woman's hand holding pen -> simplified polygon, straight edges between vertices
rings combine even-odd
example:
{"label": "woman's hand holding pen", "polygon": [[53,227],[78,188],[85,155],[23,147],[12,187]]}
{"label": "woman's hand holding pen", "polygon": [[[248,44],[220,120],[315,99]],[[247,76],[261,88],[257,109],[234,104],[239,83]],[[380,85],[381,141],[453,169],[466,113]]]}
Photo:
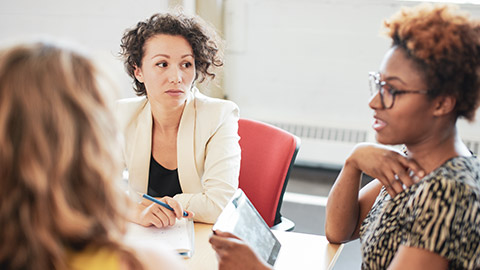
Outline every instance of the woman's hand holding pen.
{"label": "woman's hand holding pen", "polygon": [[170,206],[173,210],[173,211],[166,208],[152,201],[147,199],[143,199],[136,207],[136,215],[135,222],[143,226],[150,226],[152,225],[159,228],[164,227],[171,226],[175,224],[177,218],[193,218],[193,213],[189,211],[185,211],[189,215],[185,216],[183,215],[184,211],[182,207],[176,200],[170,197],[166,196],[165,197],[156,199]]}
{"label": "woman's hand holding pen", "polygon": [[356,146],[352,153],[346,161],[345,166],[353,166],[358,170],[370,176],[379,180],[385,187],[392,198],[403,191],[405,187],[409,187],[418,181],[426,175],[423,170],[416,161],[407,157],[394,149],[376,144],[363,143]]}

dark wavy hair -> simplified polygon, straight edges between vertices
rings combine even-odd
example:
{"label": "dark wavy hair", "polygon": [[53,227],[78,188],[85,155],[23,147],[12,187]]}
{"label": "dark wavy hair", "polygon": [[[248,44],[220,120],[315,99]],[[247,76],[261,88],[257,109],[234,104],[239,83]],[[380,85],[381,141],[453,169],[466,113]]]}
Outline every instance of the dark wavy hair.
{"label": "dark wavy hair", "polygon": [[192,48],[195,60],[196,75],[195,80],[202,82],[207,78],[214,79],[216,74],[211,71],[212,67],[219,67],[223,65],[222,41],[214,29],[210,26],[198,16],[190,17],[180,13],[176,14],[167,13],[165,14],[154,14],[147,20],[138,22],[135,27],[126,30],[121,40],[121,47],[120,54],[124,59],[125,68],[130,77],[134,80],[133,88],[138,96],[146,95],[146,90],[144,84],[138,81],[135,77],[134,72],[136,67],[141,67],[143,57],[145,50],[144,46],[147,40],[153,36],[160,34],[164,34],[184,37],[188,42]]}
{"label": "dark wavy hair", "polygon": [[471,122],[474,118],[476,109],[479,105],[480,87],[480,25],[478,20],[469,19],[469,15],[458,11],[456,6],[448,5],[441,5],[423,4],[412,8],[404,8],[384,22],[387,35],[392,38],[392,46],[397,46],[404,49],[407,53],[408,57],[414,60],[424,72],[426,82],[430,90],[429,97],[433,98],[443,95],[448,95],[456,98],[455,112],[457,117],[464,117]]}

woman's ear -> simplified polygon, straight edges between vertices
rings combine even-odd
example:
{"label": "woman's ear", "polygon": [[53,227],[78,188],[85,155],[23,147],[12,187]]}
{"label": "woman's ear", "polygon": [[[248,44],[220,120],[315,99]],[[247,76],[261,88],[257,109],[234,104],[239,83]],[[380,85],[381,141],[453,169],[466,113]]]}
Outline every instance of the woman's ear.
{"label": "woman's ear", "polygon": [[144,83],[143,77],[143,73],[141,69],[137,66],[135,66],[134,74],[136,79],[141,83]]}
{"label": "woman's ear", "polygon": [[433,102],[435,103],[434,112],[433,111],[434,116],[442,116],[450,113],[454,110],[456,103],[456,99],[452,96],[440,96],[436,98],[435,98]]}

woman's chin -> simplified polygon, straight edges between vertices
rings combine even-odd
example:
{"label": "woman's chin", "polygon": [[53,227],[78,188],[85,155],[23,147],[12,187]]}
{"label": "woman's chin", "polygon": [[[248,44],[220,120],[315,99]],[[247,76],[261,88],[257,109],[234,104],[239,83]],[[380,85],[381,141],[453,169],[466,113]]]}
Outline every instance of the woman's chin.
{"label": "woman's chin", "polygon": [[380,144],[387,145],[395,145],[404,144],[393,138],[389,138],[388,136],[383,136],[377,133],[375,137],[376,141]]}

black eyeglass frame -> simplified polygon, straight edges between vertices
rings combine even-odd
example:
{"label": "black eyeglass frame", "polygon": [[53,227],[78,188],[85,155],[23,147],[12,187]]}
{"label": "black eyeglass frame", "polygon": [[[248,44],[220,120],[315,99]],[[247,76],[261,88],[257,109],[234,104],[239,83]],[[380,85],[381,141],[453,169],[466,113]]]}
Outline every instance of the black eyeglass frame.
{"label": "black eyeglass frame", "polygon": [[[369,82],[373,81],[376,85],[376,89],[372,89],[372,85],[370,82],[369,85],[372,98],[378,92],[380,93],[380,97],[383,108],[384,109],[390,109],[394,106],[395,100],[396,95],[405,94],[429,94],[431,90],[399,90],[393,87],[386,82],[380,80],[380,73],[376,72],[369,72]],[[387,90],[392,96],[392,101],[391,105],[387,107],[385,104],[384,99],[384,90],[385,92],[384,86],[388,86]]]}

